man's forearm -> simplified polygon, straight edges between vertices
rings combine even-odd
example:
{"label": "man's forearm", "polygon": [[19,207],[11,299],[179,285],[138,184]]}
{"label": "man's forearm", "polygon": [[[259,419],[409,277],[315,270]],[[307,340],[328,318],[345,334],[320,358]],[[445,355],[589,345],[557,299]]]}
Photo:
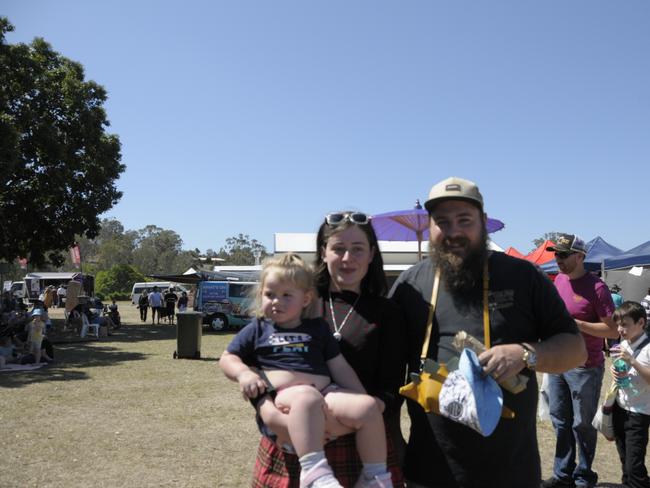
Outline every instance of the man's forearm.
{"label": "man's forearm", "polygon": [[560,373],[576,367],[584,365],[587,359],[587,353],[584,341],[581,334],[562,333],[553,336],[546,340],[538,343],[531,344],[537,354],[537,365],[536,370],[540,372],[555,373]]}
{"label": "man's forearm", "polygon": [[616,339],[620,336],[617,329],[613,322],[611,324],[603,321],[594,323],[595,322],[588,322],[576,319],[576,323],[581,331],[590,335],[597,337],[613,339]]}

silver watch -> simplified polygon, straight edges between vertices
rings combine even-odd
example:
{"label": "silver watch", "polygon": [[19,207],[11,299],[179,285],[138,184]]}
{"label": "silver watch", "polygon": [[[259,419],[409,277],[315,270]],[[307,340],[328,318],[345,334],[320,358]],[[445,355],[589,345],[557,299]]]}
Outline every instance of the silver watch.
{"label": "silver watch", "polygon": [[524,351],[522,358],[527,368],[532,371],[535,371],[537,363],[537,354],[532,348],[522,342],[520,345],[523,347]]}

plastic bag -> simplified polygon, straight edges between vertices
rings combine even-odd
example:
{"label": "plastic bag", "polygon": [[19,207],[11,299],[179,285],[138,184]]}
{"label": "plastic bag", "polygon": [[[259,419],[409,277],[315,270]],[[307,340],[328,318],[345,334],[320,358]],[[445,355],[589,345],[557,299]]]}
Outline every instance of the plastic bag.
{"label": "plastic bag", "polygon": [[547,373],[543,373],[541,385],[539,390],[538,405],[538,409],[537,413],[539,420],[547,421],[551,420],[550,414],[550,410],[548,392],[548,388],[549,376]]}

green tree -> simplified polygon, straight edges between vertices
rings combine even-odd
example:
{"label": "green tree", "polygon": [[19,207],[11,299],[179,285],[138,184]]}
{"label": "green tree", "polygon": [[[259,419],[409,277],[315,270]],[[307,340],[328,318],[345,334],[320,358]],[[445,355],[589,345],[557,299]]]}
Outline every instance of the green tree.
{"label": "green tree", "polygon": [[176,232],[160,228],[154,225],[149,225],[139,231],[135,250],[133,254],[133,264],[146,275],[157,274],[166,274],[183,272],[188,266],[184,269],[177,268],[177,259],[181,252],[182,240]]}
{"label": "green tree", "polygon": [[31,266],[39,266],[48,261],[57,266],[64,262],[66,252],[80,234],[93,239],[100,230],[99,216],[117,203],[121,195],[114,184],[126,167],[120,163],[120,143],[117,136],[104,132],[109,125],[103,105],[107,98],[105,89],[93,81],[85,81],[83,66],[60,55],[44,39],[36,38],[29,44],[6,44],[5,35],[15,29],[6,18],[0,16],[0,168],[0,221],[9,232],[0,232],[0,258],[11,262],[17,257],[28,257]]}
{"label": "green tree", "polygon": [[95,288],[96,292],[106,297],[113,295],[128,295],[132,289],[133,283],[145,281],[145,276],[133,267],[128,265],[115,265],[107,271],[100,271],[95,278]]}
{"label": "green tree", "polygon": [[254,265],[256,260],[255,254],[259,254],[259,258],[262,259],[268,255],[265,246],[255,239],[251,239],[248,235],[238,234],[240,235],[226,239],[226,245],[219,250],[218,257],[225,259],[224,265]]}
{"label": "green tree", "polygon": [[557,238],[563,233],[557,232],[550,232],[545,234],[539,238],[533,240],[534,247],[533,250],[535,250],[547,240],[549,240],[553,242],[556,242]]}

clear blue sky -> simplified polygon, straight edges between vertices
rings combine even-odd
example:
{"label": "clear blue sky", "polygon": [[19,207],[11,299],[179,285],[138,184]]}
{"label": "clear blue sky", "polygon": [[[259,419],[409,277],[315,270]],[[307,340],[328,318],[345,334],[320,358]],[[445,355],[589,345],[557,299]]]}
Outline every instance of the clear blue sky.
{"label": "clear blue sky", "polygon": [[226,238],[244,232],[272,249],[275,232],[314,232],[326,212],[351,207],[372,214],[411,207],[417,197],[424,201],[432,184],[452,174],[475,180],[483,191],[488,214],[505,222],[507,228],[492,236],[499,245],[529,252],[534,239],[549,231],[574,232],[589,240],[597,235],[625,250],[650,239],[650,4],[647,0],[453,1],[174,1],[2,0],[0,11],[17,27],[8,42],[30,42],[36,35],[45,38],[58,52],[85,65],[87,77],[105,86],[110,96],[106,106],[112,132],[120,135],[125,172],[117,184],[125,196],[106,216],[119,219],[128,230],[152,224],[178,232],[187,248],[220,249]]}

